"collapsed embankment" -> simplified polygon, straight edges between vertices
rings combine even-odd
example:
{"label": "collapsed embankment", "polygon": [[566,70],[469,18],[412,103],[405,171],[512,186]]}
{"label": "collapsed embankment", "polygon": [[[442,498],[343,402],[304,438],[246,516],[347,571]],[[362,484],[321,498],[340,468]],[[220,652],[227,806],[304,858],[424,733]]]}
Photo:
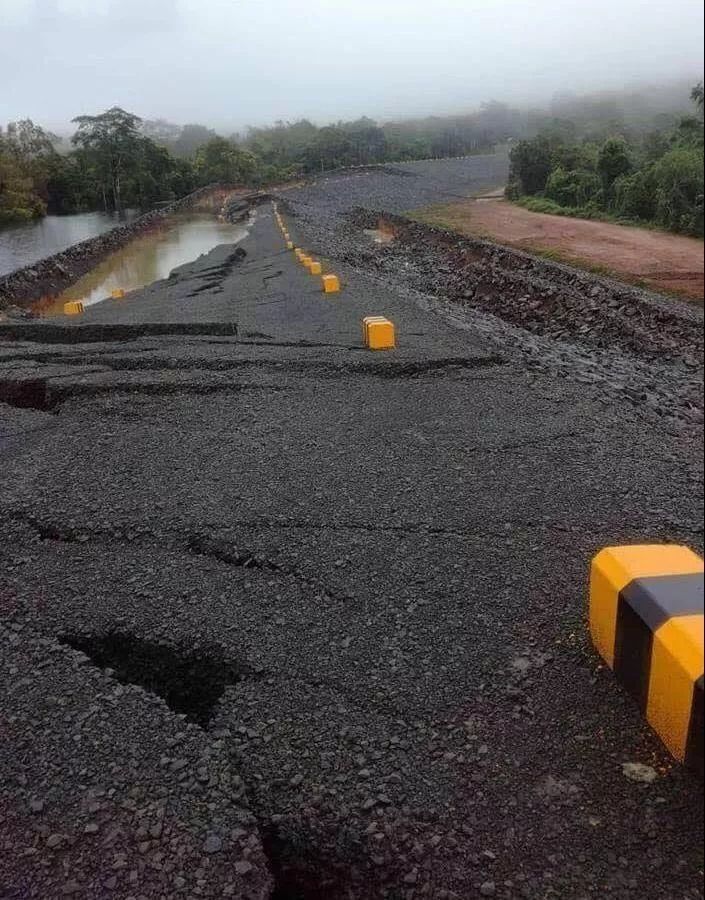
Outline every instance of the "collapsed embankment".
{"label": "collapsed embankment", "polygon": [[[377,268],[401,269],[413,275],[414,286],[432,295],[439,295],[454,302],[484,310],[526,330],[556,338],[565,338],[600,349],[616,347],[642,358],[679,361],[695,368],[699,367],[703,351],[703,319],[701,311],[676,301],[506,247],[423,224],[392,214],[355,209],[348,216],[356,227],[388,230],[395,237],[392,242],[368,251],[369,259]],[[356,250],[354,262],[359,263],[360,252]]]}
{"label": "collapsed embankment", "polygon": [[[137,236],[160,226],[169,215],[182,210],[193,209],[229,191],[236,191],[232,186],[211,184],[165,206],[146,213],[128,224],[119,226],[105,233],[81,242],[29,266],[14,271],[0,279],[0,311],[13,305],[27,309],[34,301],[43,297],[56,295],[74,283],[109,255],[124,246]],[[225,216],[231,221],[236,221],[246,215],[253,195],[243,195],[238,192],[234,196],[225,198]]]}

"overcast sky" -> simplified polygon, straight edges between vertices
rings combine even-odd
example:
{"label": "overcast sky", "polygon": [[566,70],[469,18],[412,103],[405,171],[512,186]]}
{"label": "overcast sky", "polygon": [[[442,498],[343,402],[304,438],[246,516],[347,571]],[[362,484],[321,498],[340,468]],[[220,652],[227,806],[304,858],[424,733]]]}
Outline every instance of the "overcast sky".
{"label": "overcast sky", "polygon": [[587,91],[696,75],[703,69],[703,0],[296,0],[0,0],[0,124],[23,116],[64,131],[72,117],[119,105],[144,117],[210,124],[226,132],[245,125],[306,116],[320,122],[366,114],[383,119],[403,115],[471,109],[488,98],[516,102],[547,100],[557,91]]}

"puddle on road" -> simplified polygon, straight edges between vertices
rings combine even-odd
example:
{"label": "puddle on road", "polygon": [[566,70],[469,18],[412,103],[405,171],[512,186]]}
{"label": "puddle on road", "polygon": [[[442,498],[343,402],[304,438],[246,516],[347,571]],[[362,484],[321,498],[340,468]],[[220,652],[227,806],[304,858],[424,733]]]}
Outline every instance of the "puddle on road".
{"label": "puddle on road", "polygon": [[380,219],[377,229],[364,229],[364,233],[377,244],[384,245],[392,243],[395,238],[395,233],[389,224]]}
{"label": "puddle on road", "polygon": [[240,242],[248,233],[245,227],[220,221],[209,215],[186,214],[167,219],[163,227],[139,236],[123,248],[113,253],[61,294],[39,301],[33,309],[43,317],[63,315],[63,304],[70,300],[81,300],[87,307],[108,298],[113,290],[122,289],[128,292],[167,277],[173,269],[195,259],[220,244]]}

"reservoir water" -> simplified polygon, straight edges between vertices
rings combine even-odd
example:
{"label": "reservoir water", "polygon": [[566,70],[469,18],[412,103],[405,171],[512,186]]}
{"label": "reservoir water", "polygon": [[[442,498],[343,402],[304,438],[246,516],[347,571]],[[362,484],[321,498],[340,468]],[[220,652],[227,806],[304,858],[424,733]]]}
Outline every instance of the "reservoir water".
{"label": "reservoir water", "polygon": [[33,263],[66,249],[74,244],[101,234],[117,226],[131,221],[140,214],[139,210],[127,210],[122,217],[110,213],[93,212],[61,216],[51,215],[36,221],[6,228],[0,229],[0,276]]}

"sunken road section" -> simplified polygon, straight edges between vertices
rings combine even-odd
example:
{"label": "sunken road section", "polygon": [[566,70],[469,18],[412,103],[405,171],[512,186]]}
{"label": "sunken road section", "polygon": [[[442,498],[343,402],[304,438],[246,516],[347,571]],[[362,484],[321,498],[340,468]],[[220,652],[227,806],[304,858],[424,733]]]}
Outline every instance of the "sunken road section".
{"label": "sunken road section", "polygon": [[[267,205],[259,207],[238,259],[224,246],[143,291],[87,309],[82,316],[31,323],[31,331],[0,332],[0,470],[0,723],[0,897],[199,897],[471,900],[475,898],[702,898],[702,788],[687,769],[674,761],[592,647],[585,625],[587,571],[599,548],[629,543],[678,543],[702,553],[702,365],[679,336],[672,351],[642,353],[615,335],[599,343],[572,329],[535,329],[485,302],[459,301],[431,276],[449,257],[433,236],[414,232],[380,248],[350,215],[355,207],[397,214],[451,193],[466,194],[494,186],[504,161],[478,158],[338,175],[280,192],[279,208],[293,241],[341,277],[341,292],[327,296],[287,249]],[[396,349],[375,353],[362,348],[363,317],[382,316],[395,324]],[[693,313],[670,301],[653,299],[686,322]],[[597,281],[569,286],[584,298]]]}

